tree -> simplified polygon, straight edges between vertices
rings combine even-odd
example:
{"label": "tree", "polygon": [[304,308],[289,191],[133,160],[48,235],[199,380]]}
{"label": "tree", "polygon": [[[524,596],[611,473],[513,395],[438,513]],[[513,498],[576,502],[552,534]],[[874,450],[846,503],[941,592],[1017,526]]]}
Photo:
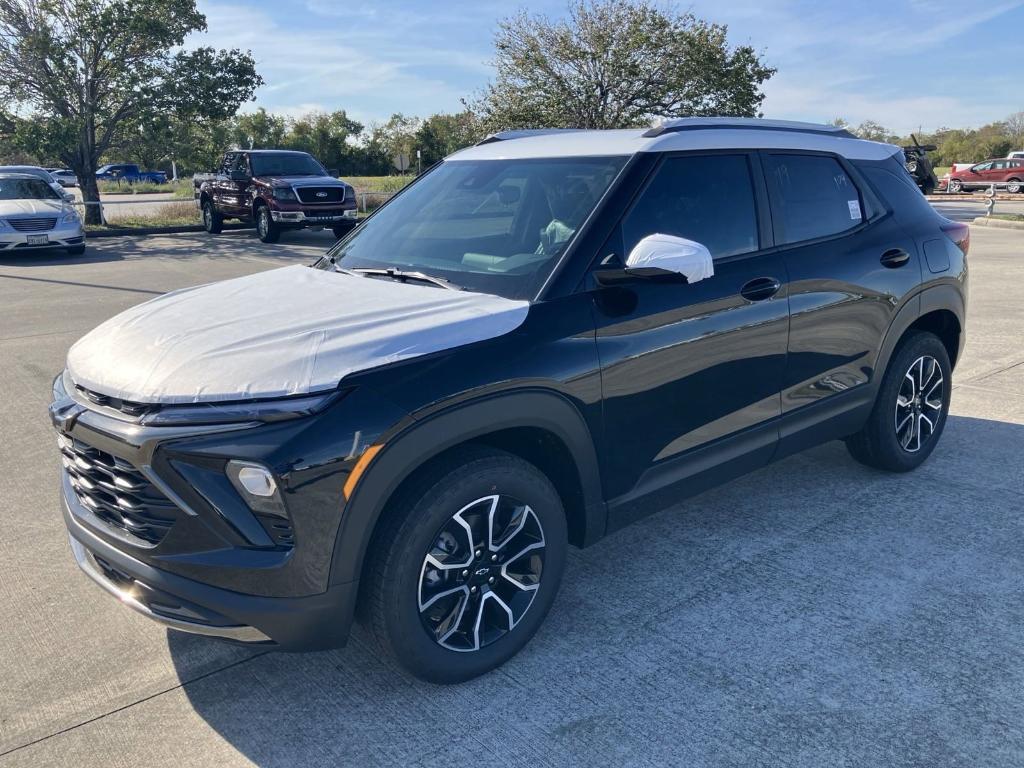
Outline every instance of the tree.
{"label": "tree", "polygon": [[495,38],[497,78],[470,104],[490,130],[537,127],[613,128],[644,125],[656,117],[720,115],[756,116],[764,96],[759,87],[776,71],[764,64],[751,46],[729,47],[726,26],[706,22],[689,13],[680,13],[649,0],[571,0],[567,20],[553,20],[524,12],[501,21]]}
{"label": "tree", "polygon": [[285,137],[288,131],[288,123],[284,117],[268,113],[265,108],[261,107],[254,112],[237,116],[232,127],[232,136],[234,144],[242,148],[279,148],[283,145]]}
{"label": "tree", "polygon": [[1021,149],[1024,145],[1024,111],[1019,111],[1008,116],[1003,123],[1005,126],[1008,137],[1014,144],[1014,149]]}
{"label": "tree", "polygon": [[859,124],[856,128],[852,128],[851,132],[859,138],[867,140],[888,143],[895,143],[899,141],[898,137],[882,125],[872,120],[866,120]]}
{"label": "tree", "polygon": [[293,122],[285,142],[289,148],[308,152],[330,169],[338,170],[349,165],[348,160],[351,154],[349,140],[359,134],[363,129],[363,125],[348,117],[343,109],[331,113],[313,112],[297,119]]}
{"label": "tree", "polygon": [[[235,50],[218,52],[211,48],[171,51],[182,45],[188,33],[206,30],[206,21],[193,0],[0,0],[0,94],[20,117],[22,146],[34,146],[37,154],[57,158],[76,172],[85,202],[99,200],[95,172],[103,153],[152,126],[154,115],[173,115],[178,121],[226,119],[263,84],[250,54]],[[98,224],[101,215],[95,206],[87,206],[86,222]]]}
{"label": "tree", "polygon": [[421,150],[423,167],[429,167],[455,151],[475,143],[485,136],[483,129],[473,113],[467,110],[456,114],[437,113],[424,120],[414,137],[416,149]]}

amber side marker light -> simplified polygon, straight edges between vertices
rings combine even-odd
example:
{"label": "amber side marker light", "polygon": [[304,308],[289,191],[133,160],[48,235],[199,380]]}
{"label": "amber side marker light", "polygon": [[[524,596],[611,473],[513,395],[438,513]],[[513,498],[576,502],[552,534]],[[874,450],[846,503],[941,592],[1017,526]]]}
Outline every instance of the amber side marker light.
{"label": "amber side marker light", "polygon": [[360,457],[351,471],[343,487],[343,493],[346,501],[350,499],[363,473],[383,446],[382,444],[375,444],[368,447]]}

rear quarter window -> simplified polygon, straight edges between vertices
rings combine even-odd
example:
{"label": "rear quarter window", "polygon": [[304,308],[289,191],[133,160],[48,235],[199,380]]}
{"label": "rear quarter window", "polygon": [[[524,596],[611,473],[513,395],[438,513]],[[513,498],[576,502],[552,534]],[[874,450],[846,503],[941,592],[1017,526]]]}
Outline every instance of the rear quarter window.
{"label": "rear quarter window", "polygon": [[860,225],[864,218],[860,192],[837,159],[827,156],[788,154],[770,154],[765,157],[766,178],[773,201],[773,213],[777,230],[777,240],[781,243],[793,243],[837,235]]}

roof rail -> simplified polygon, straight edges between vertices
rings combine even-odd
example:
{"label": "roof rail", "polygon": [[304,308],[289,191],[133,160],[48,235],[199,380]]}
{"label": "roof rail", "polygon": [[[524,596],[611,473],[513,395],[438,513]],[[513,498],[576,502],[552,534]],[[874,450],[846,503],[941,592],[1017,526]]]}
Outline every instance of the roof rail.
{"label": "roof rail", "polygon": [[720,117],[697,117],[662,120],[642,134],[645,137],[655,137],[669,133],[675,133],[692,130],[731,129],[784,131],[832,136],[839,138],[857,138],[843,127],[784,120],[769,120],[756,118]]}
{"label": "roof rail", "polygon": [[523,129],[509,130],[497,132],[488,136],[475,144],[478,146],[501,141],[505,141],[568,132],[578,132],[586,129],[572,128],[553,128],[551,129]]}

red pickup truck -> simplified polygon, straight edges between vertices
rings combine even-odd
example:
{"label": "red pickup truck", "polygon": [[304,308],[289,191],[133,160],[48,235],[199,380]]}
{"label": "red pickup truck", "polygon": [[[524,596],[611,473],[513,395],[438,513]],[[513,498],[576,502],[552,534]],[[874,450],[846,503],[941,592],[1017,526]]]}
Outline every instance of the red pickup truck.
{"label": "red pickup truck", "polygon": [[224,219],[236,219],[255,223],[259,239],[264,242],[276,242],[283,230],[305,228],[330,228],[338,238],[349,232],[356,223],[357,209],[354,189],[331,174],[312,156],[304,152],[277,150],[239,150],[226,153],[219,168],[211,174],[197,174],[194,178],[195,200],[202,213],[204,228],[211,234],[221,233]]}

